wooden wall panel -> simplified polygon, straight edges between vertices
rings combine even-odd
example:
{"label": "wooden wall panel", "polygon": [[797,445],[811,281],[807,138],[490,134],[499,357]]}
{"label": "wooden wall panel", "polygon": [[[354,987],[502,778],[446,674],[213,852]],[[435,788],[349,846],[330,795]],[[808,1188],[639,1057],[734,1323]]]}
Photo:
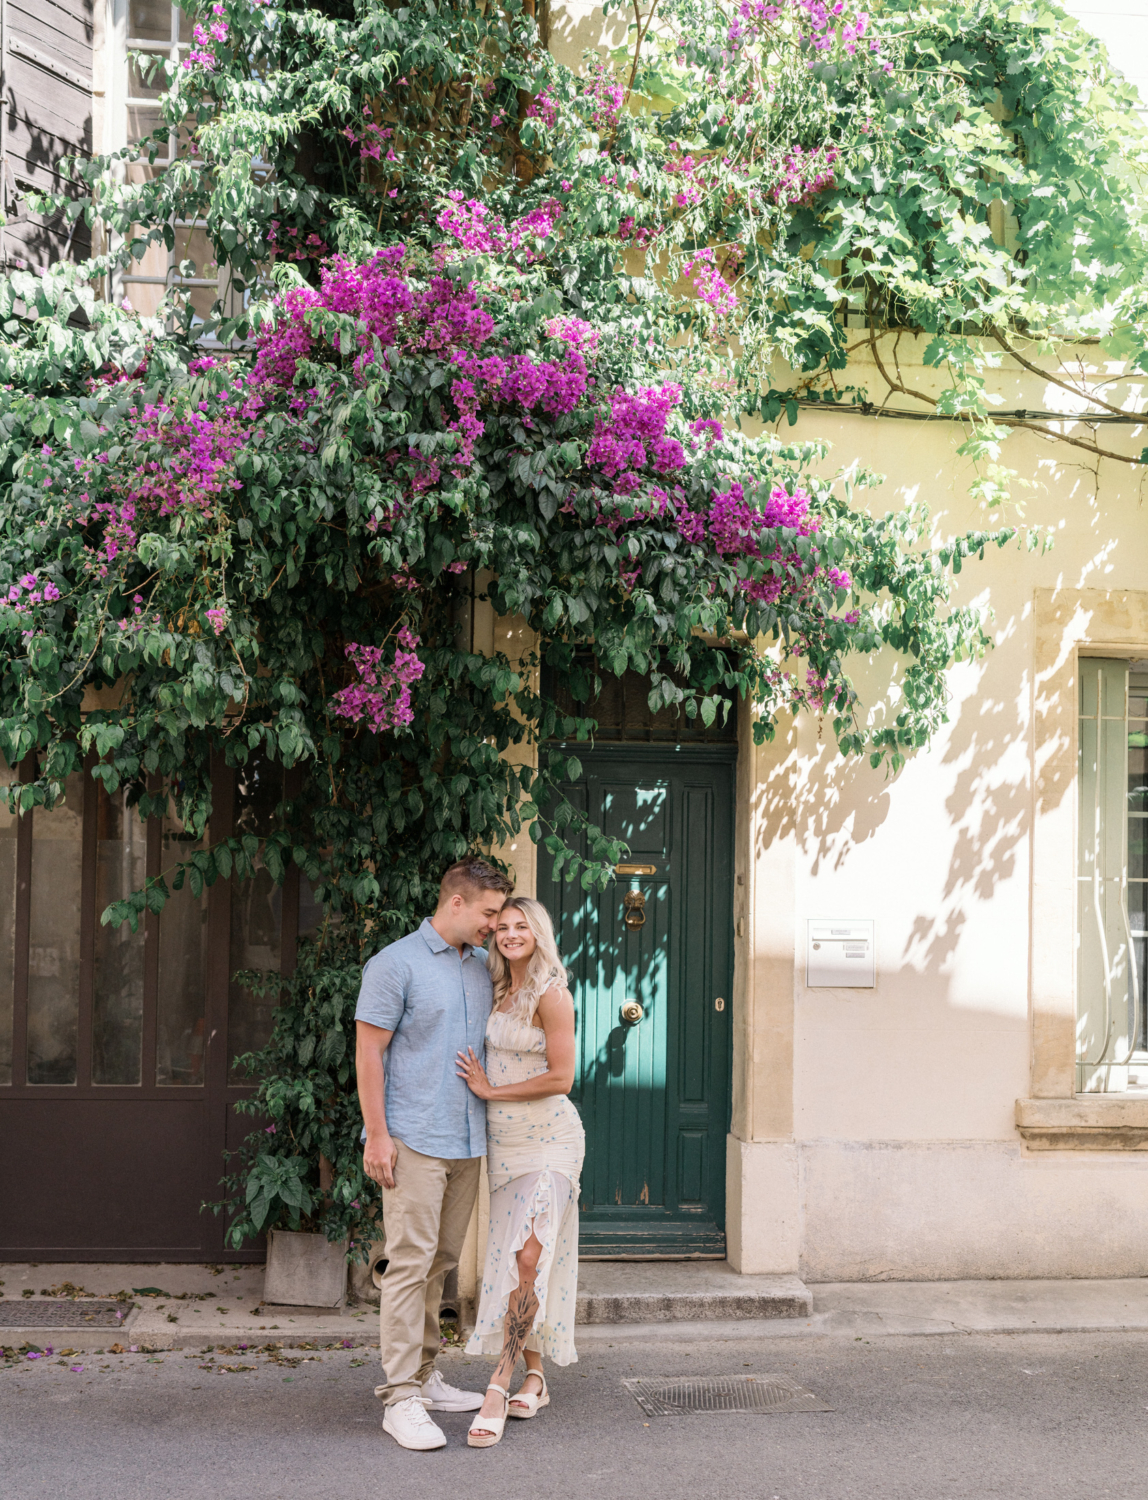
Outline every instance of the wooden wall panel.
{"label": "wooden wall panel", "polygon": [[83,75],[91,76],[93,63],[93,23],[91,6],[86,4],[63,5],[50,0],[8,0],[7,14],[11,37],[28,43],[54,60]]}
{"label": "wooden wall panel", "polygon": [[4,258],[39,270],[61,259],[83,260],[91,253],[91,233],[83,221],[70,221],[62,213],[47,219],[30,211],[23,196],[28,188],[59,189],[67,186],[56,169],[61,156],[93,154],[93,13],[91,0],[6,0],[4,98],[6,166],[4,196],[9,222],[3,232]]}

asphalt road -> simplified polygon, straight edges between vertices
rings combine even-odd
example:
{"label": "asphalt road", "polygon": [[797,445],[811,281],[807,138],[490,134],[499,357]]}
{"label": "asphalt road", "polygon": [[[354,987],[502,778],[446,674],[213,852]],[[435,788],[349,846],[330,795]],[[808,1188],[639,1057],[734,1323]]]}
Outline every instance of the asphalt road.
{"label": "asphalt road", "polygon": [[[511,1422],[502,1444],[485,1452],[465,1447],[465,1416],[439,1417],[450,1446],[428,1455],[405,1452],[383,1433],[373,1389],[378,1367],[359,1350],[284,1350],[281,1356],[237,1353],[57,1357],[18,1361],[0,1370],[0,1488],[6,1500],[294,1500],[298,1497],[346,1500],[566,1500],[633,1500],[650,1495],[662,1500],[1043,1500],[1148,1500],[1148,1333],[792,1340],[632,1344],[586,1350],[580,1364],[552,1372],[553,1406],[531,1422]],[[807,1387],[834,1410],[820,1413],[646,1417],[620,1382],[628,1376],[739,1375],[781,1373]],[[479,1388],[489,1367],[452,1349],[441,1360],[447,1379]]]}

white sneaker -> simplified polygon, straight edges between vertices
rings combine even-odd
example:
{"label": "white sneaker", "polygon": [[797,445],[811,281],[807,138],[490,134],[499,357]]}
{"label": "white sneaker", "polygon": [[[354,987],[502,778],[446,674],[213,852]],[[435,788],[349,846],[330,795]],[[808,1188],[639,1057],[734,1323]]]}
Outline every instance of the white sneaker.
{"label": "white sneaker", "polygon": [[459,1389],[447,1384],[436,1368],[431,1374],[422,1387],[422,1403],[427,1410],[451,1412],[467,1412],[477,1410],[482,1406],[484,1398],[483,1393]]}
{"label": "white sneaker", "polygon": [[418,1396],[411,1396],[401,1401],[385,1406],[382,1427],[404,1448],[423,1451],[436,1449],[446,1446],[446,1436],[427,1414],[426,1409]]}

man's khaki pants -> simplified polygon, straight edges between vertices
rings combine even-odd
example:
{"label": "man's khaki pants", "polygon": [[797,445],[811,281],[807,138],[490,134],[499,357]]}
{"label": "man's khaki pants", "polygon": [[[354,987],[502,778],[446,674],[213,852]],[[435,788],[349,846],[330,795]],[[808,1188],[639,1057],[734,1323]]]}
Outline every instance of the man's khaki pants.
{"label": "man's khaki pants", "polygon": [[396,1139],[395,1188],[383,1190],[383,1217],[388,1265],[381,1281],[380,1342],[385,1384],[376,1387],[376,1395],[389,1405],[420,1393],[422,1384],[431,1374],[440,1345],[439,1313],[445,1277],[456,1268],[477,1195],[480,1175],[480,1158],[445,1159],[419,1154]]}

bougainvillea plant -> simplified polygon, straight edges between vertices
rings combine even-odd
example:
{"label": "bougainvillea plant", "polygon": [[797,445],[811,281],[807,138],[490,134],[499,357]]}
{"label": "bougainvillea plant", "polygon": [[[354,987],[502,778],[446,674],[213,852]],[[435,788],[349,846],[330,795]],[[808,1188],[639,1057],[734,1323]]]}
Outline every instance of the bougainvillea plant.
{"label": "bougainvillea plant", "polygon": [[[952,555],[985,547],[985,533],[933,551],[922,511],[872,517],[809,469],[815,450],[724,432],[718,419],[689,417],[682,388],[662,378],[618,327],[598,326],[550,304],[543,271],[517,266],[477,284],[450,257],[389,246],[361,264],[337,256],[285,291],[250,358],[193,358],[182,379],[110,378],[72,402],[8,394],[5,421],[24,441],[5,514],[5,557],[15,560],[4,600],[3,751],[12,765],[35,751],[39,773],[12,793],[26,805],[49,802],[91,748],[106,787],[134,786],[144,813],[172,798],[189,831],[210,837],[212,751],[240,764],[258,750],[306,774],[278,829],[256,850],[249,837],[212,842],[108,915],[134,922],[177,884],[250,874],[256,853],[277,878],[293,858],[340,921],[305,958],[267,1059],[260,1100],[277,1129],[261,1137],[245,1182],[269,1216],[287,1203],[266,1174],[307,1169],[319,1152],[338,1168],[324,1224],[353,1232],[373,1199],[354,1155],[347,1027],[352,965],[432,905],[439,869],[465,851],[510,838],[525,822],[560,864],[591,882],[605,871],[572,855],[564,840],[577,818],[555,789],[578,771],[575,754],[546,746],[587,732],[540,693],[522,664],[474,651],[456,636],[457,607],[481,578],[496,613],[523,616],[558,672],[591,642],[601,670],[648,672],[653,693],[710,723],[735,695],[754,702],[759,739],[787,712],[811,709],[832,721],[843,749],[898,761],[943,721],[948,663],[985,645],[976,612],[946,607]],[[847,657],[892,645],[901,661],[889,716],[869,722],[848,679]],[[115,708],[84,708],[86,688],[123,685]],[[542,748],[539,772],[504,753],[526,741]],[[613,861],[620,849],[591,829],[591,858]],[[333,1005],[337,1015],[317,1049],[311,1023]],[[315,1069],[332,1071],[328,1092],[316,1095]],[[283,1054],[307,1042],[308,1067]],[[253,1207],[239,1229],[264,1227]]]}
{"label": "bougainvillea plant", "polygon": [[[597,672],[645,672],[654,699],[709,722],[735,697],[751,706],[759,739],[790,711],[820,714],[844,751],[896,765],[944,722],[947,667],[986,644],[977,614],[948,606],[951,571],[993,539],[984,531],[941,544],[922,509],[879,514],[861,473],[831,484],[817,446],[746,435],[738,420],[796,411],[797,400],[842,398],[852,315],[865,314],[867,343],[897,326],[921,329],[951,382],[944,409],[973,418],[973,449],[992,456],[980,377],[988,339],[1040,344],[1043,329],[1093,329],[1135,342],[1143,222],[1136,192],[1102,198],[1103,172],[1136,159],[1135,131],[1122,148],[1098,98],[1109,82],[1098,50],[1048,11],[1021,21],[980,0],[919,10],[664,1],[656,17],[644,10],[622,61],[575,75],[552,61],[532,6],[415,5],[339,12],[215,0],[161,107],[186,144],[168,169],[124,180],[109,160],[84,165],[108,255],[85,270],[14,276],[1,287],[4,457],[0,709],[4,756],[31,768],[12,796],[25,806],[50,804],[89,751],[107,787],[126,785],[145,816],[170,801],[204,847],[106,915],[135,922],[177,885],[301,867],[330,916],[286,988],[269,1045],[254,1059],[261,1123],[231,1181],[233,1236],[300,1221],[363,1242],[378,1195],[360,1173],[349,1024],[361,959],[427,913],[443,866],[465,850],[495,848],[526,826],[568,874],[593,883],[619,850],[590,829],[587,861],[570,852],[578,815],[560,798],[592,719],[562,716],[535,676],[539,660],[585,692],[582,651],[591,647]],[[150,240],[176,243],[173,220],[202,222],[229,282],[212,325],[195,326],[179,292],[151,319],[94,292]],[[211,840],[211,756],[237,764],[259,751],[294,769],[294,789],[268,839]],[[526,622],[538,647],[524,662],[474,649],[463,624],[476,598]],[[880,702],[858,704],[848,663],[884,649],[893,681]]]}
{"label": "bougainvillea plant", "polygon": [[[721,410],[796,421],[803,402],[904,406],[964,424],[981,498],[1000,502],[1009,478],[997,460],[1008,433],[1020,426],[1096,456],[1138,463],[1140,448],[1120,441],[1148,371],[1146,145],[1135,92],[1112,71],[1102,45],[1049,0],[1018,8],[986,0],[837,0],[607,0],[604,35],[620,44],[606,67],[598,56],[578,76],[551,58],[545,0],[512,0],[499,7],[420,0],[396,9],[365,0],[341,7],[214,0],[197,19],[196,44],[171,75],[157,135],[113,156],[75,162],[78,197],[65,210],[89,217],[109,271],[158,242],[172,251],[176,308],[193,321],[178,275],[198,272],[174,223],[202,223],[228,290],[216,307],[223,337],[246,336],[262,315],[274,265],[287,261],[312,279],[331,250],[360,259],[397,238],[429,246],[439,236],[444,195],[458,194],[448,216],[459,243],[476,255],[504,251],[506,224],[516,224],[566,300],[591,320],[632,298],[640,330],[658,342],[674,379]],[[108,340],[66,321],[76,289],[47,290],[42,321],[0,365],[0,378],[53,379],[106,353]],[[1041,369],[1091,426],[995,410],[987,388],[993,366]],[[122,157],[166,158],[171,131],[180,150],[166,170],[123,173]],[[140,58],[162,87],[167,62]],[[866,373],[848,369],[850,350],[866,352]],[[138,348],[138,322],[122,336]]]}

